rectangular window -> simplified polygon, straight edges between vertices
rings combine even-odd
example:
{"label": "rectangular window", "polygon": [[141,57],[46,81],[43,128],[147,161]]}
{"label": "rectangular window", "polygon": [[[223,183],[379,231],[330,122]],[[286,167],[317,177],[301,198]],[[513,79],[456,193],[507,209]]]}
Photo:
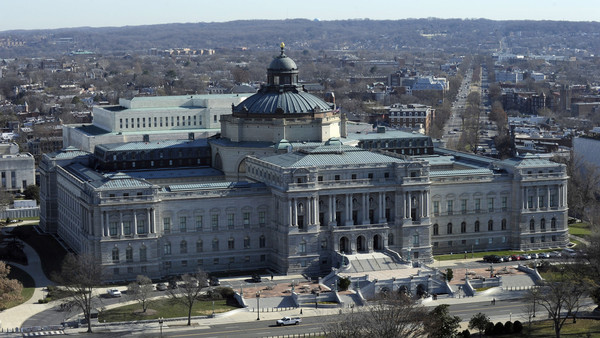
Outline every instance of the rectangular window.
{"label": "rectangular window", "polygon": [[502,239],[502,243],[506,243],[506,238],[507,240],[506,236],[503,236]]}
{"label": "rectangular window", "polygon": [[137,233],[140,234],[146,233],[145,226],[145,220],[137,220]]}
{"label": "rectangular window", "polygon": [[202,231],[203,221],[203,216],[201,215],[197,215],[196,218],[196,231]]}
{"label": "rectangular window", "polygon": [[340,175],[335,175],[334,178],[334,180],[339,181],[340,179]]}
{"label": "rectangular window", "polygon": [[181,263],[182,268],[183,267],[187,267],[187,260],[182,260]]}
{"label": "rectangular window", "polygon": [[507,210],[507,201],[508,197],[504,196],[503,196],[501,201],[502,205],[502,210],[505,211]]}
{"label": "rectangular window", "polygon": [[434,215],[439,215],[439,205],[440,207],[439,201],[433,201],[433,211]]}
{"label": "rectangular window", "polygon": [[243,215],[243,223],[245,228],[249,227],[250,223],[250,212],[244,212]]}
{"label": "rectangular window", "polygon": [[556,196],[553,192],[550,196],[550,207],[554,207],[558,206],[556,204]]}
{"label": "rectangular window", "polygon": [[488,210],[489,212],[493,212],[494,210],[494,198],[488,198]]}
{"label": "rectangular window", "polygon": [[260,255],[260,260],[261,262],[265,262],[266,260],[266,255]]}
{"label": "rectangular window", "polygon": [[481,199],[477,198],[475,200],[475,210],[476,212],[480,212],[481,206]]}
{"label": "rectangular window", "polygon": [[264,211],[259,211],[259,225],[261,226],[265,226],[266,222],[266,212]]}
{"label": "rectangular window", "polygon": [[211,216],[211,224],[213,232],[218,230],[219,222],[218,215],[214,214],[212,215]]}
{"label": "rectangular window", "polygon": [[227,215],[227,225],[230,230],[234,229],[234,214],[231,213]]}
{"label": "rectangular window", "polygon": [[461,212],[462,214],[466,214],[467,212],[467,201],[466,199],[462,199],[461,202]]}
{"label": "rectangular window", "polygon": [[164,232],[166,233],[170,233],[171,227],[171,219],[167,217],[166,216],[163,220],[163,224]]}
{"label": "rectangular window", "polygon": [[218,265],[219,263],[219,258],[214,258],[213,261],[213,265]]}
{"label": "rectangular window", "polygon": [[117,236],[117,229],[118,223],[116,222],[110,222],[109,224],[110,236]]}
{"label": "rectangular window", "polygon": [[453,202],[452,200],[448,200],[447,203],[447,213],[448,215],[452,215],[453,213]]}
{"label": "rectangular window", "polygon": [[527,204],[529,209],[533,208],[533,196],[528,196],[528,199]]}
{"label": "rectangular window", "polygon": [[197,261],[197,265],[200,266],[204,265],[203,264],[203,259],[198,259]]}
{"label": "rectangular window", "polygon": [[540,195],[541,196],[538,196],[539,207],[542,208],[544,207],[544,196]]}
{"label": "rectangular window", "polygon": [[479,239],[475,239],[475,245],[479,245],[480,244],[480,240]]}
{"label": "rectangular window", "polygon": [[186,232],[187,230],[187,217],[183,216],[181,216],[180,219],[180,232]]}
{"label": "rectangular window", "polygon": [[493,238],[488,238],[488,244],[493,244]]}

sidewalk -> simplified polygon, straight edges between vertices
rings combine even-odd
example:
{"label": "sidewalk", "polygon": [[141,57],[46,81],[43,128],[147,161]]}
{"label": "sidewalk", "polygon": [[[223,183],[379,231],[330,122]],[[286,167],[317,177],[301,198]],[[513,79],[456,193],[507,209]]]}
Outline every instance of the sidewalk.
{"label": "sidewalk", "polygon": [[[47,278],[43,272],[41,265],[41,259],[35,250],[26,243],[21,241],[23,245],[23,249],[28,259],[28,265],[25,266],[17,263],[9,262],[10,264],[28,273],[33,279],[35,283],[35,289],[31,298],[24,303],[12,308],[0,312],[0,328],[12,328],[21,327],[22,323],[28,318],[42,311],[52,308],[55,304],[39,304],[37,300],[44,298],[45,294],[44,290],[50,285],[55,284]],[[13,226],[6,226],[0,230],[5,234],[12,230]]]}

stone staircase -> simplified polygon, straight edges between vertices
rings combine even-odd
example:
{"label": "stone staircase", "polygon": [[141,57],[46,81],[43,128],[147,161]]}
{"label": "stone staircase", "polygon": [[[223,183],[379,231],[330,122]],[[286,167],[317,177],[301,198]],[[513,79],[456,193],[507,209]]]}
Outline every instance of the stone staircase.
{"label": "stone staircase", "polygon": [[347,255],[350,262],[350,267],[343,272],[354,273],[388,270],[406,269],[410,266],[405,263],[399,262],[393,257],[383,252],[375,252],[371,253],[364,253],[351,255]]}

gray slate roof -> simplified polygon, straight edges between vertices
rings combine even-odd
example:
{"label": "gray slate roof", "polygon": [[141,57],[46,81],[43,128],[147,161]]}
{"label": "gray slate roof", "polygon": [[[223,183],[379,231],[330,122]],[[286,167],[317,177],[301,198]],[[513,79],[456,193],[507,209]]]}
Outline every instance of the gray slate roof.
{"label": "gray slate roof", "polygon": [[345,165],[368,164],[391,163],[405,163],[406,161],[401,159],[387,156],[377,153],[366,151],[348,146],[321,146],[313,149],[294,152],[262,158],[263,161],[282,167],[289,167],[293,168],[327,166],[337,165],[341,166]]}

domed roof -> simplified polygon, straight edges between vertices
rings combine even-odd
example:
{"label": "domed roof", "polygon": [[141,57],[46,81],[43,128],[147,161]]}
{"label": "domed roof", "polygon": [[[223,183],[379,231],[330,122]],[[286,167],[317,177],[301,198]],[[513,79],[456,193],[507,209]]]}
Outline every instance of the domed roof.
{"label": "domed roof", "polygon": [[295,71],[298,69],[296,63],[292,59],[288,57],[284,54],[284,50],[285,44],[282,42],[280,46],[281,50],[281,54],[274,59],[270,64],[268,68],[269,71],[277,71],[281,72],[290,71]]}
{"label": "domed roof", "polygon": [[314,95],[305,92],[291,91],[278,92],[266,91],[262,91],[249,97],[233,109],[234,112],[239,113],[262,114],[292,114],[313,113],[318,111],[323,112],[331,111],[332,107],[327,103]]}
{"label": "domed roof", "polygon": [[279,115],[292,114],[308,114],[320,112],[330,112],[333,110],[332,106],[321,99],[304,91],[303,87],[298,84],[298,72],[296,63],[284,54],[284,49],[285,45],[281,42],[281,54],[272,61],[267,70],[268,83],[264,86],[255,94],[251,96],[232,109],[234,114],[275,114]]}

